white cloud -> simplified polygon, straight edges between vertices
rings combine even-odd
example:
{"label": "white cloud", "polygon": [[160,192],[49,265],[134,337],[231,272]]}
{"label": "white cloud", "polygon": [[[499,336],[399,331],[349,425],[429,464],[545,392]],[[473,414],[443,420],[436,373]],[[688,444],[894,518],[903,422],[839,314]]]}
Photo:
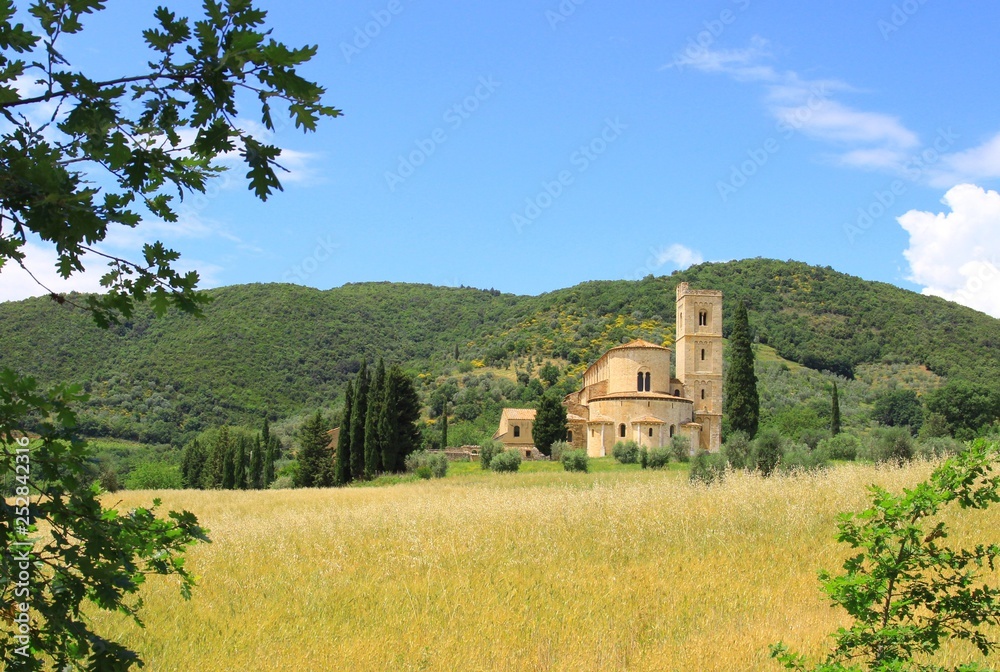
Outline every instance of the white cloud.
{"label": "white cloud", "polygon": [[929,180],[932,186],[943,187],[949,187],[961,182],[969,182],[1000,177],[1000,134],[997,135],[978,146],[964,151],[945,155],[940,162],[940,168],[933,170],[929,176]]}
{"label": "white cloud", "polygon": [[893,115],[855,109],[834,99],[834,93],[856,91],[852,86],[837,80],[804,78],[794,71],[780,71],[764,62],[773,58],[769,41],[755,36],[746,49],[720,50],[690,48],[665,67],[690,67],[702,72],[724,74],[738,81],[759,83],[764,87],[766,108],[784,133],[791,129],[805,135],[849,149],[838,158],[838,162],[856,167],[885,168],[889,163],[896,169],[902,157],[901,150],[913,148],[920,144],[918,136]]}
{"label": "white cloud", "polygon": [[898,223],[910,234],[910,246],[904,253],[911,267],[911,280],[925,287],[922,293],[948,299],[1000,318],[1000,193],[986,190],[973,184],[961,184],[949,190],[942,200],[951,212],[936,213],[913,210],[898,218]]}
{"label": "white cloud", "polygon": [[668,247],[662,248],[654,253],[654,259],[655,267],[659,268],[669,263],[681,270],[685,269],[691,266],[703,263],[704,259],[701,253],[680,244],[673,244]]}
{"label": "white cloud", "polygon": [[100,279],[107,271],[106,265],[92,256],[85,259],[85,267],[89,269],[84,274],[74,274],[68,279],[63,279],[56,270],[57,255],[54,247],[28,242],[20,249],[27,255],[24,263],[30,274],[23,269],[12,260],[7,260],[0,272],[0,301],[16,301],[35,296],[46,296],[51,291],[59,293],[75,292],[99,292],[103,289],[100,285]]}

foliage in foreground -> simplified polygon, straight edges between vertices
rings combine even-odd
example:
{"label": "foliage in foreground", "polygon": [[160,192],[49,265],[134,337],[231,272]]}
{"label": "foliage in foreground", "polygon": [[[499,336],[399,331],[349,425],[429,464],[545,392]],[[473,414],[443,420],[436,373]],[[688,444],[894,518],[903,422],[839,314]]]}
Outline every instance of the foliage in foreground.
{"label": "foliage in foreground", "polygon": [[[195,579],[185,567],[183,553],[193,543],[209,540],[192,513],[171,511],[166,519],[155,517],[159,502],[125,512],[103,508],[98,485],[85,486],[89,456],[86,444],[74,437],[75,414],[71,407],[79,400],[78,390],[62,387],[40,392],[35,381],[0,371],[0,471],[15,476],[10,500],[0,497],[0,602],[8,624],[0,633],[5,670],[41,670],[48,658],[57,670],[79,661],[87,661],[87,670],[123,670],[138,662],[137,654],[95,632],[80,610],[86,601],[103,610],[121,612],[141,625],[138,614],[143,602],[135,597],[148,574],[174,574],[181,579],[181,593],[188,598]],[[16,436],[12,428],[25,425],[32,410],[48,418],[36,424],[40,439],[30,443],[24,435]],[[37,522],[47,524],[43,535]]]}
{"label": "foliage in foreground", "polygon": [[[859,551],[843,564],[844,574],[835,576],[823,570],[819,577],[833,603],[844,608],[853,619],[853,624],[834,633],[835,647],[822,663],[811,665],[803,656],[792,653],[783,643],[772,646],[772,654],[788,670],[826,672],[859,672],[863,670],[883,672],[946,672],[941,667],[917,662],[913,659],[933,655],[948,638],[972,642],[985,656],[999,648],[983,631],[984,627],[1000,625],[1000,588],[985,584],[979,576],[984,569],[995,571],[1000,544],[978,544],[974,549],[956,549],[945,545],[949,532],[945,522],[934,520],[945,506],[955,504],[964,509],[984,509],[1000,500],[1000,475],[996,474],[1000,445],[980,439],[959,455],[946,461],[924,482],[897,495],[871,485],[872,507],[860,513],[841,515],[837,540]],[[960,664],[955,672],[971,672],[982,667]]]}

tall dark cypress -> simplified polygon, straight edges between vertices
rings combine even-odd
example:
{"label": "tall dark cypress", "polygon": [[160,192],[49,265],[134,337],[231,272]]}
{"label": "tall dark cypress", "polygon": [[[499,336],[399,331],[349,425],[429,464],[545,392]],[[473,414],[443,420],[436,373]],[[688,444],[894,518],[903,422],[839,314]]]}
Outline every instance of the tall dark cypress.
{"label": "tall dark cypress", "polygon": [[224,455],[223,464],[223,473],[221,486],[223,489],[231,490],[235,488],[236,468],[235,464],[237,448],[231,440]]}
{"label": "tall dark cypress", "polygon": [[186,446],[183,453],[181,469],[182,477],[182,484],[185,488],[192,489],[201,489],[204,487],[203,478],[203,472],[205,468],[207,460],[207,456],[205,451],[196,438],[191,443]]}
{"label": "tall dark cypress", "polygon": [[373,377],[372,376],[367,403],[367,411],[365,425],[364,453],[365,457],[365,478],[370,479],[379,473],[383,471],[381,443],[378,428],[384,398],[385,368],[383,360],[380,358]]}
{"label": "tall dark cypress", "polygon": [[224,473],[226,455],[231,453],[232,448],[229,427],[224,426],[219,429],[217,437],[211,449],[209,459],[203,474],[203,481],[206,488],[211,489],[223,487]]}
{"label": "tall dark cypress", "polygon": [[420,417],[420,402],[412,380],[395,364],[386,374],[386,386],[385,399],[378,430],[384,442],[383,453],[383,466],[386,472],[402,472],[405,468],[405,458],[420,446],[421,433],[416,424]]}
{"label": "tall dark cypress", "polygon": [[834,436],[838,435],[841,431],[841,418],[838,388],[835,381],[833,385],[832,398],[831,434]]}
{"label": "tall dark cypress", "polygon": [[345,485],[351,481],[350,457],[352,416],[353,412],[353,384],[349,381],[346,388],[344,405],[335,461],[335,485]]}
{"label": "tall dark cypress", "polygon": [[276,477],[275,468],[275,463],[277,459],[278,447],[277,437],[270,436],[268,442],[263,446],[264,454],[264,461],[262,471],[261,488],[265,489],[269,487]]}
{"label": "tall dark cypress", "polygon": [[355,384],[351,423],[350,469],[352,478],[356,480],[364,478],[365,472],[365,429],[367,417],[367,407],[370,384],[366,361],[363,360],[355,380]]}
{"label": "tall dark cypress", "polygon": [[303,425],[298,437],[300,446],[298,455],[299,469],[299,481],[297,485],[301,487],[328,487],[332,484],[330,439],[320,410]]}
{"label": "tall dark cypress", "polygon": [[235,470],[234,477],[234,489],[247,489],[248,481],[248,473],[249,469],[248,464],[250,446],[248,444],[248,439],[242,435],[237,438],[237,448],[234,463]]}
{"label": "tall dark cypress", "polygon": [[745,432],[751,439],[757,434],[759,422],[759,398],[747,309],[745,303],[741,301],[735,316],[734,325],[729,341],[730,359],[725,381],[725,401],[723,411],[728,419],[731,430]]}
{"label": "tall dark cypress", "polygon": [[249,459],[248,486],[251,489],[261,489],[263,477],[263,462],[264,464],[263,449],[260,434],[256,434],[251,449],[251,454]]}
{"label": "tall dark cypress", "polygon": [[382,449],[382,459],[383,467],[386,472],[395,472],[397,450],[398,446],[396,415],[395,411],[398,401],[398,381],[394,366],[385,376],[385,387],[380,416],[378,420],[378,432]]}
{"label": "tall dark cypress", "polygon": [[[263,445],[265,449],[270,445],[271,437],[269,422],[267,417],[265,416],[263,421],[263,425],[261,435],[261,440]],[[277,456],[274,457],[277,459]]]}

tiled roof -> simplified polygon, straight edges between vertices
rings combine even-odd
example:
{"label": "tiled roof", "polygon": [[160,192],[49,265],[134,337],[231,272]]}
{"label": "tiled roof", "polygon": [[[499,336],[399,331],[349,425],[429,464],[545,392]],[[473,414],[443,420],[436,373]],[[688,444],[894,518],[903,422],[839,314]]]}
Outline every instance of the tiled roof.
{"label": "tiled roof", "polygon": [[536,409],[530,409],[506,408],[502,410],[504,416],[511,420],[534,420],[536,416]]}
{"label": "tiled roof", "polygon": [[631,349],[638,348],[661,349],[670,349],[663,346],[652,343],[642,339],[637,339],[615,347],[608,350]]}
{"label": "tiled roof", "polygon": [[634,423],[649,424],[666,424],[664,420],[651,416],[645,416],[640,418],[630,421]]}

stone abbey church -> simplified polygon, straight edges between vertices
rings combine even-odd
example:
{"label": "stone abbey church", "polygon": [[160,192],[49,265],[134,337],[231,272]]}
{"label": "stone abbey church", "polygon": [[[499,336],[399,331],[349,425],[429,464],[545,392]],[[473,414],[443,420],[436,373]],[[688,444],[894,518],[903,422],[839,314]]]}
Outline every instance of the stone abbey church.
{"label": "stone abbey church", "polygon": [[[690,437],[692,447],[716,452],[721,444],[723,380],[722,291],[694,290],[685,282],[677,287],[676,310],[676,371],[671,375],[671,349],[641,340],[614,347],[602,355],[584,374],[583,389],[565,397],[570,442],[593,458],[610,455],[615,442],[631,440],[646,448],[666,446],[678,434]],[[495,438],[509,448],[521,449],[529,457],[533,452],[532,426],[536,415],[533,409],[504,409]]]}

